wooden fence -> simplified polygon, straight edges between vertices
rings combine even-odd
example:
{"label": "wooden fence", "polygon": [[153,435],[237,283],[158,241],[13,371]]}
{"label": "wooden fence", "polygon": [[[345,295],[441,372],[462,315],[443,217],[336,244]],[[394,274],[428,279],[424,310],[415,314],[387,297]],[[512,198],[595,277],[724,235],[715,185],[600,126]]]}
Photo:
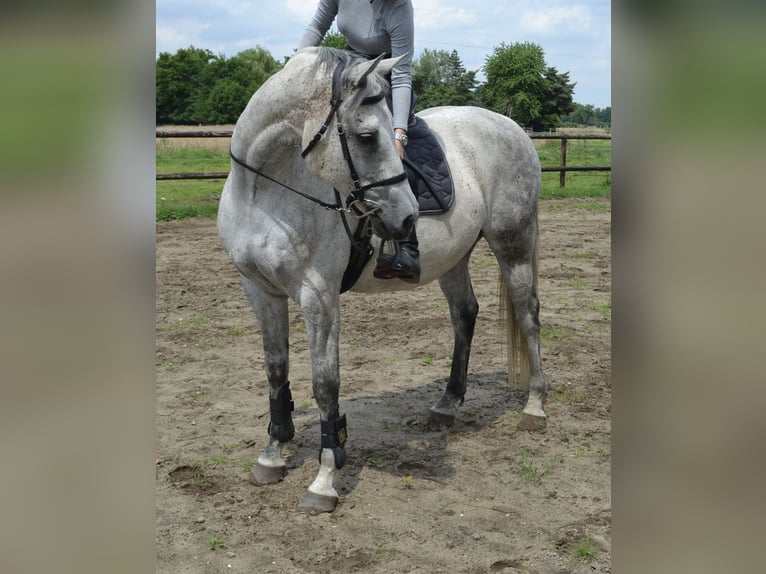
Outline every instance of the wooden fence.
{"label": "wooden fence", "polygon": [[[560,166],[542,166],[541,172],[560,172],[560,187],[565,187],[566,172],[611,172],[611,166],[567,166],[567,141],[572,140],[611,140],[611,135],[586,135],[539,133],[532,133],[528,135],[531,139],[554,140],[561,140]],[[156,138],[230,138],[233,130],[211,131],[185,131],[181,132],[156,130]],[[206,179],[226,179],[228,172],[215,172],[211,173],[182,173],[156,174],[156,180],[183,180]]]}
{"label": "wooden fence", "polygon": [[560,172],[560,187],[565,188],[566,172],[580,172],[603,171],[611,172],[611,166],[567,166],[567,144],[568,140],[611,140],[611,135],[584,135],[562,134],[537,134],[533,133],[528,135],[531,139],[560,140],[561,142],[560,165],[555,167],[549,166],[541,166],[541,172]]}

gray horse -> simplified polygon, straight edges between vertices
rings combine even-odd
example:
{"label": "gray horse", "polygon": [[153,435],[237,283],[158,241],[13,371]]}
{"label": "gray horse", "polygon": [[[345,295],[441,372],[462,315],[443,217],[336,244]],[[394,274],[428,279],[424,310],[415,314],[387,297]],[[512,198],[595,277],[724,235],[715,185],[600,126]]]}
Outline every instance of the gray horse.
{"label": "gray horse", "polygon": [[[266,374],[270,387],[269,440],[252,471],[252,479],[259,484],[278,482],[287,473],[281,450],[294,435],[288,373],[288,297],[301,306],[311,355],[313,393],[319,409],[321,433],[320,469],[299,506],[318,511],[333,511],[338,499],[333,480],[345,462],[346,420],[339,410],[339,340],[341,283],[351,250],[350,231],[365,217],[372,222],[373,243],[406,238],[419,213],[394,145],[391,115],[384,100],[388,89],[386,78],[397,59],[366,60],[336,49],[308,48],[297,53],[255,93],[236,124],[231,143],[232,166],[219,203],[218,228],[224,247],[238,271],[262,331]],[[471,252],[480,238],[486,238],[501,268],[501,298],[508,313],[510,375],[518,358],[529,395],[518,428],[529,430],[545,428],[546,417],[543,408],[547,385],[541,368],[536,270],[537,210],[541,169],[533,143],[512,119],[475,107],[440,107],[419,113],[443,144],[453,177],[456,197],[452,209],[445,214],[423,217],[417,224],[421,256],[421,285],[437,279],[448,301],[455,339],[450,378],[443,396],[431,409],[432,420],[450,426],[466,392],[467,368],[478,305],[472,289],[468,265]],[[353,290],[365,293],[416,288],[398,279],[380,280],[372,276],[373,261],[363,271]]]}

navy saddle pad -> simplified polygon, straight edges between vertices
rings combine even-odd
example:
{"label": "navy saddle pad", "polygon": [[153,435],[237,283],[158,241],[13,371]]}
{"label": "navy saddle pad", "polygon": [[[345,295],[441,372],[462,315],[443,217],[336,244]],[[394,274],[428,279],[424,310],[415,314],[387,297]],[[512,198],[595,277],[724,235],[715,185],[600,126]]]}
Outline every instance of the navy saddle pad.
{"label": "navy saddle pad", "polygon": [[450,209],[454,202],[453,184],[450,172],[443,149],[425,121],[416,116],[415,123],[408,126],[408,143],[405,149],[404,163],[410,186],[419,203],[419,212],[424,215],[444,213]]}

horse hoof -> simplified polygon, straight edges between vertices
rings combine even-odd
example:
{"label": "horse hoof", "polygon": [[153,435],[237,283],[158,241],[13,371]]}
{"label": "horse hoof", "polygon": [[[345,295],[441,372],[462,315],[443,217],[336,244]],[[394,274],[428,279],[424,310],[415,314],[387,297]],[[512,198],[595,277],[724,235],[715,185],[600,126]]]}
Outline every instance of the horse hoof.
{"label": "horse hoof", "polygon": [[267,466],[256,463],[251,469],[250,482],[257,485],[273,484],[283,480],[287,471],[286,466]]}
{"label": "horse hoof", "polygon": [[453,413],[436,410],[432,407],[430,411],[430,421],[435,424],[450,427],[454,425],[455,417]]}
{"label": "horse hoof", "polygon": [[517,430],[528,431],[541,431],[546,429],[547,425],[547,419],[546,417],[530,415],[522,412],[521,418],[517,426]]}
{"label": "horse hoof", "polygon": [[299,509],[303,511],[312,513],[331,512],[335,510],[338,501],[337,497],[321,495],[308,491],[299,504]]}

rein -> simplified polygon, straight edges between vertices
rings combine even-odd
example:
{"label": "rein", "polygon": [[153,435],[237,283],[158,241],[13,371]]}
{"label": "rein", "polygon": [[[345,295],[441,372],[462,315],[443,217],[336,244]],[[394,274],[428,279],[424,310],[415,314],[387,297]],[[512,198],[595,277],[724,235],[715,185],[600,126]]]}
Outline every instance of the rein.
{"label": "rein", "polygon": [[[354,190],[350,192],[344,208],[338,190],[334,188],[336,203],[331,204],[289,186],[273,178],[235,156],[230,146],[230,157],[234,162],[248,170],[282,187],[307,199],[328,210],[332,210],[340,213],[345,230],[352,244],[356,244],[345,215],[348,213],[361,219],[368,217],[380,209],[380,205],[364,197],[364,192],[370,189],[391,185],[406,180],[407,176],[405,170],[398,175],[362,186],[361,182],[352,160],[345,132],[341,121],[339,109],[342,102],[341,96],[341,77],[345,64],[341,62],[334,70],[332,84],[332,93],[330,105],[330,111],[321,127],[301,154],[304,159],[320,141],[325,134],[333,118],[335,118],[344,158],[349,168]],[[363,98],[361,105],[368,105],[376,103],[385,98],[384,93]]]}
{"label": "rein", "polygon": [[335,189],[336,195],[336,203],[332,204],[328,203],[287,185],[271,177],[263,172],[241,160],[234,155],[230,147],[230,156],[233,161],[248,170],[282,187],[307,199],[315,203],[328,210],[333,210],[342,213],[352,211],[341,204],[339,192]]}

